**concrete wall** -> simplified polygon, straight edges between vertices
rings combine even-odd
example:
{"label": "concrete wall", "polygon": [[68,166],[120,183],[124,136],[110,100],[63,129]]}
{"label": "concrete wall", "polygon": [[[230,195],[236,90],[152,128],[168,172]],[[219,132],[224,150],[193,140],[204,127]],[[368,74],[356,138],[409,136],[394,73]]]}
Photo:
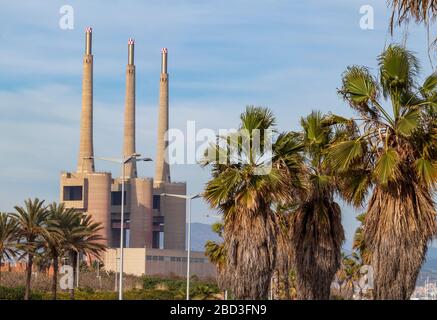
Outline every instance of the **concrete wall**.
{"label": "concrete wall", "polygon": [[152,245],[152,226],[153,222],[152,213],[153,183],[153,179],[142,178],[130,179],[131,190],[130,199],[130,248],[144,248],[145,246],[150,248]]}
{"label": "concrete wall", "polygon": [[91,215],[94,221],[102,224],[103,228],[100,232],[102,236],[106,239],[105,244],[108,245],[111,243],[111,218],[110,214],[111,192],[111,174],[107,173],[94,173],[86,175],[88,182],[88,200],[87,213]]}
{"label": "concrete wall", "polygon": [[[146,251],[146,274],[152,276],[171,276],[186,277],[187,267],[187,252],[179,250],[168,250],[150,249]],[[195,275],[200,278],[216,278],[216,266],[209,262],[209,261],[203,252],[191,252],[190,257],[190,274],[191,276]]]}
{"label": "concrete wall", "polygon": [[[111,197],[110,191],[111,185],[111,173],[62,173],[60,181],[60,202],[65,204],[66,208],[74,208],[78,210],[91,215],[94,222],[101,223],[102,227],[100,234],[105,240],[102,242],[106,245],[111,245],[111,239],[110,205]],[[82,200],[70,201],[64,201],[64,187],[68,186],[82,186]]]}
{"label": "concrete wall", "polygon": [[[185,242],[186,236],[186,200],[169,196],[161,196],[161,205],[160,212],[164,217],[164,249],[186,250],[186,246]],[[159,188],[155,189],[155,194],[164,193],[186,195],[186,183],[162,183]]]}
{"label": "concrete wall", "polygon": [[[88,185],[84,174],[69,173],[65,172],[61,174],[60,183],[60,202],[65,204],[66,208],[74,208],[83,211],[87,206],[87,189]],[[64,187],[69,187],[71,186],[81,186],[83,189],[82,200],[78,201],[64,201]]]}
{"label": "concrete wall", "polygon": [[[128,248],[124,250],[125,261],[124,259],[124,273],[140,276],[144,275],[169,277],[170,276],[186,277],[187,259],[187,252],[180,250],[165,250],[137,248]],[[202,278],[207,278],[211,279],[216,277],[216,267],[208,261],[203,252],[191,252],[190,274]],[[108,249],[103,258],[104,262],[105,270],[110,271],[118,271],[119,267],[117,257],[119,257],[119,249]]]}
{"label": "concrete wall", "polygon": [[[140,276],[145,275],[145,262],[146,248],[125,248],[124,251],[124,263],[123,265],[124,273],[129,274]],[[103,260],[105,270],[110,271],[119,271],[119,265],[120,249],[108,249],[104,255]]]}

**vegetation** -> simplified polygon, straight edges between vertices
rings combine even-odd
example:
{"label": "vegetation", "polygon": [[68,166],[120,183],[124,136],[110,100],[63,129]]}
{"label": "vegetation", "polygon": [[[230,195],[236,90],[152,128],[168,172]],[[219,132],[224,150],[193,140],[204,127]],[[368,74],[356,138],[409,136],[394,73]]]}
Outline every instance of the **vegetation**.
{"label": "vegetation", "polygon": [[314,112],[301,120],[302,130],[301,136],[304,147],[305,167],[302,177],[305,184],[305,192],[302,192],[292,216],[291,225],[292,242],[297,283],[297,293],[299,299],[329,299],[330,293],[330,287],[335,274],[341,264],[341,246],[344,240],[344,233],[341,221],[341,212],[340,207],[334,200],[334,195],[341,185],[326,155],[327,148],[338,140],[349,130],[348,126],[340,126],[334,130],[333,124],[337,119],[331,116],[324,116],[318,112]]}
{"label": "vegetation", "polygon": [[424,23],[428,26],[429,22],[434,19],[437,15],[437,1],[433,0],[391,0],[387,2],[392,7],[392,13],[390,21],[390,29],[392,33],[395,25],[400,25],[404,23],[408,23],[411,19],[417,23]]}
{"label": "vegetation", "polygon": [[[185,300],[185,293],[186,283],[185,279],[175,278],[143,277],[137,277],[129,275],[125,275],[125,288],[124,299],[129,300]],[[87,284],[87,286],[77,288],[75,292],[75,300],[118,300],[118,292],[113,290],[115,274],[103,272],[100,281],[96,281],[97,277],[95,271],[91,269],[87,269],[81,274],[82,282]],[[193,277],[191,281],[190,296],[196,300],[209,300],[222,299],[217,286],[214,282],[203,280],[199,280]],[[25,292],[25,286],[16,286],[21,280],[19,274],[10,272],[6,274],[10,278],[8,282],[9,286],[0,287],[0,300],[24,300]],[[30,295],[30,300],[48,300],[52,299],[51,286],[51,282],[48,276],[44,274],[40,274],[35,288]],[[57,295],[57,300],[70,300],[70,293],[67,291],[60,291]]]}
{"label": "vegetation", "polygon": [[[265,145],[251,150],[243,141],[248,138],[251,146],[255,140],[251,130],[266,130],[274,128],[274,117],[268,109],[249,106],[241,116],[240,139],[233,135],[217,137],[219,144],[208,149],[205,165],[212,165],[212,178],[206,186],[204,196],[211,206],[223,214],[223,254],[218,244],[208,242],[207,249],[210,260],[223,266],[227,279],[226,286],[240,299],[261,299],[266,297],[270,282],[277,282],[279,269],[286,275],[295,270],[297,295],[301,299],[329,299],[331,281],[339,269],[345,281],[355,282],[363,264],[371,264],[374,271],[373,299],[408,299],[414,290],[416,279],[426,254],[428,244],[437,233],[437,214],[433,197],[436,188],[437,170],[437,74],[433,73],[419,84],[419,62],[413,54],[402,46],[391,45],[378,57],[379,76],[372,75],[366,67],[352,66],[345,71],[339,93],[359,117],[349,119],[331,114],[323,115],[315,111],[302,120],[302,131],[277,134],[272,143],[271,170],[260,175],[255,172],[265,164]],[[358,217],[362,224],[356,233],[354,241],[355,254],[342,258],[340,249],[344,238],[339,205],[335,202],[335,195],[359,208],[367,205],[366,214]]]}
{"label": "vegetation", "polygon": [[0,286],[1,284],[1,266],[2,262],[6,259],[10,260],[15,257],[17,252],[16,249],[16,238],[18,229],[16,221],[9,216],[8,214],[0,212]]}
{"label": "vegetation", "polygon": [[[204,194],[206,201],[214,208],[218,209],[224,216],[224,226],[223,230],[224,244],[227,259],[226,268],[227,284],[237,299],[263,299],[267,297],[271,276],[276,267],[278,225],[277,216],[271,207],[276,203],[281,203],[292,200],[291,195],[289,191],[295,189],[294,183],[300,183],[293,173],[298,169],[298,145],[294,136],[287,134],[280,134],[274,143],[270,145],[273,153],[273,165],[269,166],[263,159],[266,155],[269,145],[264,141],[268,140],[269,130],[273,130],[275,125],[275,119],[269,110],[257,107],[248,107],[241,116],[240,132],[244,138],[240,138],[236,135],[228,137],[218,137],[225,146],[213,146],[207,152],[204,165],[212,165],[212,180],[208,182]],[[245,159],[244,165],[240,162],[236,163],[235,159]],[[252,148],[259,140],[258,147]]]}
{"label": "vegetation", "polygon": [[[99,224],[93,222],[90,216],[54,203],[48,206],[38,198],[25,200],[24,206],[15,206],[15,213],[9,214],[0,214],[0,263],[3,257],[10,259],[26,259],[26,276],[23,300],[29,300],[31,295],[31,287],[32,273],[35,263],[38,268],[47,270],[52,266],[53,274],[51,289],[52,300],[57,298],[57,287],[59,263],[61,258],[69,257],[74,266],[78,263],[77,257],[81,254],[93,259],[99,259],[99,254],[106,249],[102,242],[103,238],[98,233],[101,227]],[[74,299],[74,288],[70,293],[70,298]]]}
{"label": "vegetation", "polygon": [[[208,240],[205,245],[205,254],[209,259],[217,268],[217,279],[218,285],[222,290],[226,290],[226,254],[223,242],[218,243],[214,241]],[[223,238],[223,227],[224,229],[223,223],[219,222],[212,225],[212,231],[219,235],[219,237]]]}
{"label": "vegetation", "polygon": [[[417,276],[424,259],[428,243],[436,233],[436,213],[432,195],[432,191],[436,184],[437,170],[436,163],[437,157],[435,105],[437,82],[437,74],[431,74],[422,85],[417,85],[419,68],[418,62],[414,55],[403,47],[392,45],[379,56],[379,81],[364,67],[353,66],[348,68],[343,77],[343,84],[339,92],[352,108],[358,112],[360,123],[354,135],[330,147],[329,154],[334,168],[342,174],[353,178],[347,179],[343,195],[346,200],[358,206],[365,203],[367,191],[372,191],[366,214],[364,234],[366,246],[372,253],[371,259],[375,274],[375,298],[380,299],[407,299],[413,292]],[[384,102],[389,103],[384,108]]]}

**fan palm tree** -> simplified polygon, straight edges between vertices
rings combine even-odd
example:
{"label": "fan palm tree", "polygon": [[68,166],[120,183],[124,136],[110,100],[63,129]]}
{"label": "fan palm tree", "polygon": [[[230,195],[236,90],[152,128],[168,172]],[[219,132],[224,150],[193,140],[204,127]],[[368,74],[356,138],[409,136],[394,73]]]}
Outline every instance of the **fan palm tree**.
{"label": "fan palm tree", "polygon": [[346,200],[358,206],[362,204],[366,198],[367,192],[373,191],[366,212],[364,235],[366,247],[372,252],[371,260],[374,271],[374,298],[379,299],[408,299],[413,291],[418,273],[424,260],[428,244],[437,231],[435,205],[432,198],[432,190],[436,187],[437,171],[437,126],[436,117],[437,95],[437,74],[433,74],[426,78],[422,85],[418,85],[419,64],[415,56],[403,47],[391,44],[379,57],[379,82],[365,67],[351,66],[344,72],[342,87],[339,92],[353,109],[359,113],[359,118],[355,120],[360,124],[354,136],[332,145],[329,150],[332,165],[341,174],[350,177],[345,184],[343,195]]}
{"label": "fan palm tree", "polygon": [[290,234],[292,215],[295,212],[296,204],[276,205],[275,211],[277,218],[279,232],[277,236],[277,251],[276,256],[277,260],[276,267],[272,280],[272,284],[275,290],[273,292],[273,299],[277,300],[282,297],[289,301],[292,297],[291,293],[293,285],[290,280],[292,280],[291,273],[295,279],[293,247]]}
{"label": "fan palm tree", "polygon": [[7,258],[9,260],[15,257],[17,248],[16,244],[17,234],[17,222],[9,214],[0,212],[0,286],[1,284],[1,265],[3,260]]}
{"label": "fan palm tree", "polygon": [[362,261],[364,265],[370,265],[371,263],[371,253],[366,246],[365,242],[364,233],[365,225],[364,227],[365,219],[365,213],[359,215],[355,218],[360,222],[360,225],[355,231],[352,248],[356,251]]}
{"label": "fan palm tree", "polygon": [[24,299],[28,300],[30,296],[30,292],[32,271],[34,257],[38,250],[42,247],[44,240],[51,238],[50,233],[47,228],[49,215],[49,212],[44,204],[44,202],[37,198],[33,199],[29,199],[25,201],[24,207],[19,206],[15,206],[15,213],[11,215],[17,220],[18,230],[17,234],[19,238],[18,246],[27,256],[25,294]]}
{"label": "fan palm tree", "polygon": [[[104,242],[105,239],[98,233],[102,228],[101,223],[94,222],[89,214],[77,213],[75,214],[69,213],[75,216],[71,220],[67,218],[68,223],[61,226],[65,251],[69,258],[70,262],[74,268],[73,272],[74,282],[77,277],[76,268],[79,262],[79,257],[81,254],[88,257],[90,260],[95,259],[101,259],[101,255],[107,248]],[[74,287],[70,291],[70,299],[74,299]]]}
{"label": "fan palm tree", "polygon": [[219,136],[217,145],[209,148],[203,165],[212,165],[212,178],[206,185],[204,197],[211,207],[217,209],[223,214],[224,228],[223,232],[226,257],[226,272],[228,276],[227,282],[232,292],[237,299],[259,299],[266,298],[272,273],[276,266],[276,259],[278,224],[277,218],[272,207],[276,203],[281,203],[292,200],[292,191],[299,182],[294,172],[300,170],[299,153],[300,147],[292,134],[280,134],[273,144],[270,139],[276,120],[268,109],[259,107],[247,107],[246,111],[240,117],[241,123],[239,133],[223,136]]}
{"label": "fan palm tree", "polygon": [[65,204],[57,204],[55,202],[49,205],[48,209],[50,213],[49,220],[50,222],[49,227],[52,233],[57,233],[45,241],[46,251],[50,258],[51,266],[53,267],[52,284],[51,282],[52,299],[56,301],[57,295],[57,287],[59,267],[59,260],[65,253],[69,249],[69,245],[66,241],[70,229],[74,227],[76,222],[80,221],[81,215],[75,209],[69,208],[65,208]]}
{"label": "fan palm tree", "polygon": [[308,116],[300,121],[303,128],[302,138],[305,149],[305,181],[308,189],[302,196],[292,216],[291,227],[291,234],[297,283],[298,299],[329,299],[330,293],[330,286],[341,263],[341,246],[344,239],[344,233],[341,221],[341,210],[339,205],[335,202],[334,197],[338,184],[336,175],[331,169],[330,163],[326,156],[326,149],[348,128],[335,130],[333,124],[337,119],[331,116],[324,116],[319,112],[313,112]]}
{"label": "fan palm tree", "polygon": [[[226,274],[226,270],[225,266],[226,260],[226,255],[223,242],[211,241],[213,240],[208,240],[205,244],[205,255],[208,257],[209,261],[215,265],[217,270],[217,282],[220,289],[226,290],[225,278]],[[223,223],[217,222],[212,225],[212,231],[217,234],[218,234],[221,239],[223,236]]]}
{"label": "fan palm tree", "polygon": [[391,0],[387,2],[392,7],[392,13],[390,21],[390,29],[393,34],[394,25],[396,24],[400,25],[404,23],[408,23],[411,19],[418,23],[425,23],[427,26],[431,19],[435,18],[437,15],[437,0]]}

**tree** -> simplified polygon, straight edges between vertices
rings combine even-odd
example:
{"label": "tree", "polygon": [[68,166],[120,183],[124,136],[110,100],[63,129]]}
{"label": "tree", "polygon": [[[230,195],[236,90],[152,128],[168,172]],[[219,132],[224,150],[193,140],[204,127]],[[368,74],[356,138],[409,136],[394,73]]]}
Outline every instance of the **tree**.
{"label": "tree", "polygon": [[407,25],[412,20],[418,24],[424,24],[427,30],[428,44],[428,57],[432,67],[432,49],[437,43],[437,39],[434,35],[434,39],[431,43],[430,29],[437,16],[437,0],[390,0],[386,2],[391,8],[392,13],[390,20],[390,31],[393,36],[395,26]]}
{"label": "tree", "polygon": [[[63,227],[61,227],[63,238],[66,255],[68,256],[73,269],[74,282],[77,277],[77,266],[79,262],[79,257],[81,254],[88,257],[90,260],[97,259],[101,259],[99,255],[106,250],[106,246],[104,243],[104,238],[98,233],[102,228],[101,223],[94,222],[89,214],[77,213],[71,221]],[[70,299],[74,299],[74,287],[70,291]]]}
{"label": "tree", "polygon": [[408,23],[411,19],[418,23],[425,23],[427,26],[431,20],[437,16],[437,0],[391,0],[387,2],[392,7],[392,13],[390,21],[390,29],[392,33],[394,28],[395,24],[400,25],[404,23]]}
{"label": "tree", "polygon": [[17,222],[9,214],[0,212],[0,286],[1,284],[1,265],[4,259],[8,259],[9,260],[15,257],[17,252],[16,253],[17,246],[16,248],[17,226]]}
{"label": "tree", "polygon": [[293,247],[294,262],[296,274],[298,299],[329,299],[330,293],[330,286],[341,263],[341,246],[344,239],[344,232],[341,222],[341,209],[334,199],[335,192],[338,188],[338,180],[331,168],[330,162],[326,155],[326,149],[340,137],[348,128],[340,128],[336,131],[333,124],[338,119],[331,116],[324,116],[319,112],[313,112],[301,121],[303,131],[301,135],[304,146],[305,161],[306,165],[304,179],[306,186],[306,192],[302,193],[294,213],[291,219],[291,243]]}
{"label": "tree", "polygon": [[204,197],[211,207],[217,209],[223,214],[224,228],[223,232],[226,257],[226,273],[228,277],[226,282],[236,299],[262,299],[267,297],[271,277],[276,265],[278,222],[272,207],[275,203],[283,203],[291,200],[295,186],[299,181],[294,173],[300,170],[299,146],[295,137],[291,134],[280,134],[273,143],[272,135],[276,120],[268,109],[259,107],[247,107],[241,117],[240,132],[218,137],[218,144],[208,149],[204,163],[212,166],[212,178],[206,185]]}
{"label": "tree", "polygon": [[[219,242],[208,240],[205,244],[205,255],[208,257],[209,261],[215,265],[217,270],[217,282],[220,289],[226,290],[226,265],[225,267],[226,259],[226,254],[223,242]],[[219,235],[221,239],[223,236],[223,223],[219,222],[215,222],[211,227],[213,232]]]}
{"label": "tree", "polygon": [[17,220],[19,241],[18,245],[20,250],[21,250],[27,255],[26,274],[25,295],[24,299],[28,300],[30,296],[31,278],[32,274],[33,260],[36,253],[43,246],[43,239],[47,239],[50,238],[50,234],[47,228],[49,212],[44,204],[44,202],[36,198],[26,200],[24,207],[15,206],[15,212],[12,216]]}
{"label": "tree", "polygon": [[372,252],[371,260],[374,271],[374,298],[379,299],[409,299],[414,289],[417,276],[424,259],[428,244],[437,231],[435,206],[432,197],[432,190],[436,187],[437,169],[437,125],[436,121],[437,83],[437,74],[433,74],[426,78],[422,85],[418,85],[419,63],[415,56],[403,47],[391,44],[379,57],[379,81],[369,73],[368,68],[356,66],[349,67],[344,74],[342,86],[339,92],[352,109],[358,112],[359,118],[355,119],[359,125],[354,135],[332,145],[328,151],[331,162],[340,175],[346,176],[343,195],[346,200],[358,206],[364,203],[368,192],[372,191],[366,213],[364,233],[366,247]]}
{"label": "tree", "polygon": [[356,230],[354,235],[352,248],[360,258],[362,260],[363,264],[370,265],[371,263],[371,256],[372,254],[366,246],[364,235],[365,225],[364,227],[365,219],[365,213],[358,215],[356,218],[361,224]]}
{"label": "tree", "polygon": [[75,223],[80,220],[81,215],[74,209],[67,209],[64,204],[59,204],[55,203],[50,204],[48,209],[50,214],[49,217],[49,227],[54,236],[49,237],[45,243],[46,251],[47,254],[50,258],[50,263],[53,268],[53,273],[51,287],[53,301],[57,299],[57,287],[59,268],[59,260],[69,248],[69,243],[66,241],[68,237],[71,228],[74,228]]}

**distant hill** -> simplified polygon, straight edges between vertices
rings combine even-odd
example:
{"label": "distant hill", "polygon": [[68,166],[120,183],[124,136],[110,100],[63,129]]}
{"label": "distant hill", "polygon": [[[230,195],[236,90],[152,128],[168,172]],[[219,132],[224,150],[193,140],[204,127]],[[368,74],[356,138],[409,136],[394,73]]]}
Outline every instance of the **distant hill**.
{"label": "distant hill", "polygon": [[220,241],[220,239],[217,234],[212,231],[211,229],[211,225],[207,224],[197,223],[192,223],[191,228],[191,236],[192,250],[195,251],[204,251],[204,246],[206,242],[206,241],[211,240],[216,241]]}

